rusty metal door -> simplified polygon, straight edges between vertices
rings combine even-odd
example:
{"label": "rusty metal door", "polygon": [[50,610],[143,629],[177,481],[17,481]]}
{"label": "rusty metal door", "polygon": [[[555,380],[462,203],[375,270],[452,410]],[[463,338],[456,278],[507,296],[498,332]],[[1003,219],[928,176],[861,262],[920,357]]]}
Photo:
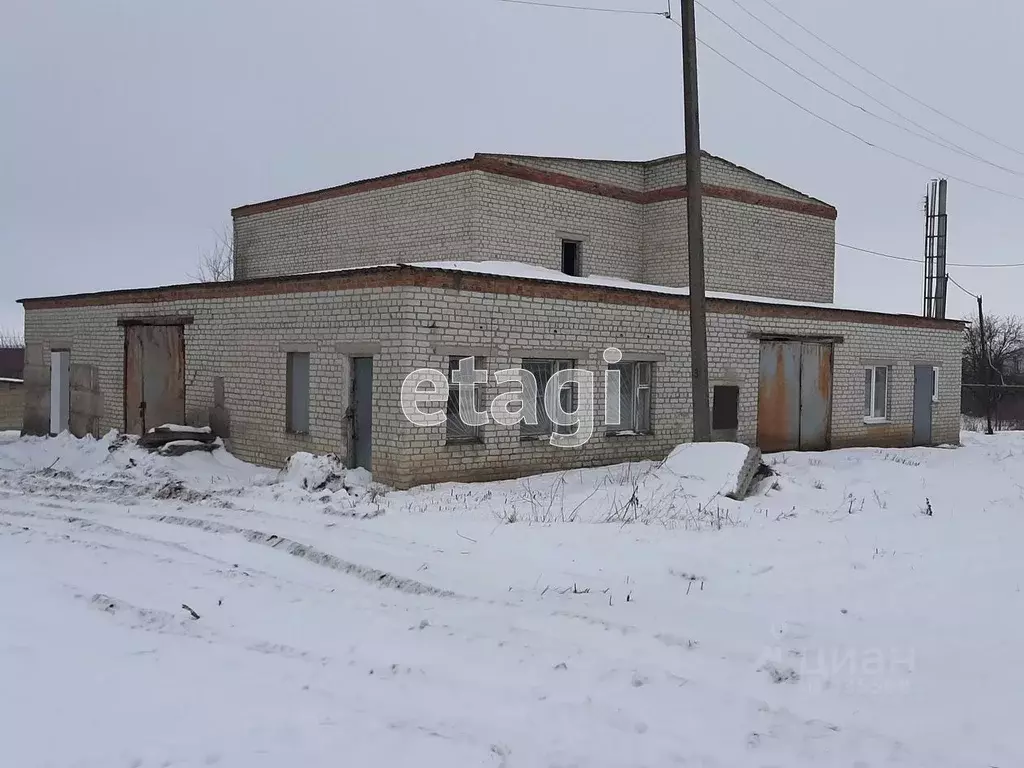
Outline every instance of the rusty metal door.
{"label": "rusty metal door", "polygon": [[832,378],[832,344],[803,342],[801,347],[800,402],[799,449],[804,450],[825,450],[828,446],[828,432],[830,421]]}
{"label": "rusty metal door", "polygon": [[758,445],[764,453],[799,449],[800,401],[800,342],[766,341],[761,344],[759,384],[758,421]]}
{"label": "rusty metal door", "polygon": [[185,416],[184,328],[180,325],[133,325],[125,327],[125,432],[143,434],[150,428],[166,423],[183,424]]}
{"label": "rusty metal door", "polygon": [[761,344],[758,415],[758,446],[765,452],[792,450],[821,450],[827,448],[831,411],[832,367],[832,347],[830,343],[791,341],[766,341]]}

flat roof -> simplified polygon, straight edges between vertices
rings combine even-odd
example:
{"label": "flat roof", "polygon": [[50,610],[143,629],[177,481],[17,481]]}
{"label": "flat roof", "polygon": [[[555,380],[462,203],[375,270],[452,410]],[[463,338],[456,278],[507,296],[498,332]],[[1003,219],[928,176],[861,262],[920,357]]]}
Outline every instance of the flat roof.
{"label": "flat roof", "polygon": [[[607,182],[581,178],[568,173],[538,168],[521,162],[533,160],[588,162],[597,164],[615,162],[604,160],[586,160],[578,158],[477,153],[472,157],[353,181],[335,186],[242,205],[231,210],[233,220],[302,205],[475,171],[512,178],[619,200],[643,204],[686,198],[686,184],[641,190]],[[702,155],[721,161],[755,178],[767,181],[796,195],[801,199],[735,187],[703,184],[703,194],[710,198],[720,198],[834,220],[838,213],[833,206],[722,158],[702,152]],[[616,161],[622,164],[649,166],[671,161],[686,155],[665,157],[649,161]]]}
{"label": "flat roof", "polygon": [[[688,289],[637,283],[610,277],[573,277],[556,271],[514,262],[491,262],[454,261],[383,265],[224,282],[194,283],[18,299],[27,311],[109,305],[133,305],[175,301],[197,301],[244,297],[405,286],[505,295],[512,295],[683,310],[689,307]],[[833,305],[708,291],[708,311],[717,313],[806,318],[882,325],[961,330],[964,321],[927,318],[915,315],[883,313]]]}

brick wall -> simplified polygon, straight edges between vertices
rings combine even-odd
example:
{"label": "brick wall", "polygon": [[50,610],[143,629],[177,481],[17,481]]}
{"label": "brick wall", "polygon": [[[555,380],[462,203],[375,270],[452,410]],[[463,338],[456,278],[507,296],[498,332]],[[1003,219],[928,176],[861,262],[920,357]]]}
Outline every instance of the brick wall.
{"label": "brick wall", "polygon": [[472,214],[474,173],[461,173],[312,202],[234,219],[236,280],[389,263],[472,258]]}
{"label": "brick wall", "polygon": [[24,383],[8,381],[0,381],[0,430],[20,430],[22,426],[24,403]]}
{"label": "brick wall", "polygon": [[647,175],[646,164],[642,162],[605,161],[585,159],[557,158],[494,154],[482,156],[496,158],[535,169],[563,174],[576,178],[613,185],[640,192],[648,190],[646,179]]}
{"label": "brick wall", "polygon": [[637,281],[641,279],[642,204],[489,174],[479,174],[476,189],[474,260],[517,261],[556,270],[561,270],[561,239],[581,240],[581,264],[584,275],[607,275]]}
{"label": "brick wall", "polygon": [[[703,202],[707,289],[739,294],[830,303],[834,298],[835,221],[815,216],[750,205],[723,199],[705,198]],[[687,199],[652,203],[644,206],[643,282],[674,286],[688,286]]]}
{"label": "brick wall", "polygon": [[[587,290],[525,282],[466,277],[463,291],[424,277],[422,284],[260,295],[26,309],[28,401],[46,403],[50,348],[70,348],[72,365],[88,366],[102,412],[95,416],[94,432],[123,427],[123,332],[117,319],[145,316],[190,315],[195,319],[186,329],[186,411],[189,424],[207,424],[213,400],[213,378],[223,376],[232,450],[245,460],[278,466],[295,450],[347,453],[351,356],[374,355],[373,432],[374,472],[381,480],[403,486],[436,480],[508,477],[530,472],[664,456],[673,445],[691,438],[688,318],[684,299],[650,295],[617,296],[620,303],[588,299]],[[931,328],[908,327],[905,319],[712,301],[709,317],[710,376],[713,382],[739,385],[739,441],[756,441],[760,334],[842,336],[843,342],[835,345],[831,445],[906,445],[910,442],[914,363],[940,366],[939,400],[933,412],[934,442],[958,442],[961,330],[954,324]],[[482,444],[446,445],[444,428],[414,428],[402,415],[398,396],[404,377],[416,367],[445,369],[449,355],[484,355],[490,370],[518,365],[524,357],[566,357],[595,372],[594,411],[604,413],[602,350],[615,345],[629,357],[654,360],[653,435],[606,436],[598,425],[592,440],[579,450],[558,449],[541,440],[521,441],[518,427],[485,426]],[[310,351],[310,435],[300,436],[284,432],[287,351]],[[872,426],[863,422],[864,365],[892,365],[890,423]]]}
{"label": "brick wall", "polygon": [[[250,278],[389,263],[437,260],[507,260],[560,269],[560,239],[583,240],[583,273],[676,286],[687,285],[686,201],[680,197],[686,178],[682,156],[646,164],[492,155],[483,155],[470,162],[427,169],[408,182],[398,178],[374,180],[304,200],[282,201],[235,212],[236,278]],[[825,302],[832,301],[834,272],[834,212],[822,203],[723,160],[705,154],[702,166],[708,191],[704,204],[708,287],[726,292]]]}
{"label": "brick wall", "polygon": [[[185,327],[186,381],[186,421],[194,425],[206,425],[214,402],[214,377],[224,377],[225,408],[230,418],[231,449],[244,460],[279,467],[295,451],[348,453],[348,424],[344,418],[350,395],[349,366],[353,351],[381,349],[373,358],[378,385],[373,408],[375,466],[384,477],[395,473],[394,438],[403,425],[395,422],[402,414],[388,403],[397,403],[404,351],[401,332],[407,298],[398,290],[373,289],[327,292],[29,310],[26,314],[26,341],[29,352],[26,373],[32,402],[48,403],[50,348],[70,348],[72,365],[95,365],[95,379],[103,409],[96,417],[94,434],[124,428],[124,328],[118,326],[117,319],[144,316],[192,315],[194,321]],[[286,368],[287,351],[310,351],[310,435],[296,435],[285,432]],[[48,412],[31,414],[34,432],[48,431]]]}
{"label": "brick wall", "polygon": [[[740,189],[801,202],[813,199],[794,189],[759,175],[754,172],[723,159],[706,153],[702,153],[701,173],[703,184]],[[645,189],[649,191],[669,187],[682,186],[686,184],[685,165],[685,155],[678,155],[647,163],[645,179]]]}
{"label": "brick wall", "polygon": [[[416,366],[441,367],[449,347],[485,356],[489,371],[520,364],[524,350],[561,350],[597,374],[594,399],[596,413],[604,412],[602,351],[614,345],[633,358],[654,360],[653,434],[641,436],[606,436],[598,425],[589,443],[577,450],[556,448],[543,441],[520,441],[518,427],[484,426],[484,443],[445,445],[444,427],[413,429],[403,454],[415,457],[401,477],[403,484],[449,479],[488,479],[563,468],[605,464],[631,459],[663,457],[674,445],[692,438],[688,315],[675,309],[640,308],[515,296],[491,296],[485,301],[448,290],[422,290],[417,312]],[[845,340],[834,347],[832,447],[911,444],[914,363],[940,366],[939,399],[933,411],[933,442],[958,443],[961,331],[898,327],[861,323],[778,317],[759,317],[713,311],[709,316],[709,371],[712,384],[734,384],[740,387],[738,440],[756,444],[760,341],[751,334],[842,336]],[[869,426],[864,419],[864,366],[892,365],[890,423]],[[491,383],[489,396],[501,390]]]}

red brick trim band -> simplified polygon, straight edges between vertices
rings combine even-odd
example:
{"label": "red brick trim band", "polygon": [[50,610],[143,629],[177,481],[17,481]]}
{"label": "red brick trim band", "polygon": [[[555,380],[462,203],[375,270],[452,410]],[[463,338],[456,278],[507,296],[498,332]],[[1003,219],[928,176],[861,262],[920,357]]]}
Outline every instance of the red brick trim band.
{"label": "red brick trim band", "polygon": [[[531,279],[402,265],[390,265],[306,275],[276,277],[221,283],[201,283],[19,300],[26,311],[129,304],[138,305],[172,301],[199,301],[228,298],[376,288],[415,287],[656,308],[684,311],[689,307],[689,297],[631,288]],[[963,323],[959,321],[862,311],[765,303],[730,299],[708,299],[708,308],[711,313],[765,317],[781,317],[853,322],[864,324],[963,331]]]}
{"label": "red brick trim band", "polygon": [[[477,157],[361,181],[325,189],[243,206],[232,210],[235,219],[329,199],[378,190],[415,182],[435,179],[466,172],[477,171],[639,204],[653,203],[687,198],[686,186],[675,186],[643,192],[611,184],[587,180],[556,172],[542,170],[491,157]],[[790,199],[726,186],[703,185],[704,197],[728,200],[832,220],[838,218],[835,207],[818,202]]]}
{"label": "red brick trim band", "polygon": [[379,190],[415,182],[439,178],[472,170],[474,159],[464,159],[451,162],[364,180],[360,180],[337,186],[246,205],[232,209],[231,213],[233,218],[242,218],[248,216],[350,195]]}

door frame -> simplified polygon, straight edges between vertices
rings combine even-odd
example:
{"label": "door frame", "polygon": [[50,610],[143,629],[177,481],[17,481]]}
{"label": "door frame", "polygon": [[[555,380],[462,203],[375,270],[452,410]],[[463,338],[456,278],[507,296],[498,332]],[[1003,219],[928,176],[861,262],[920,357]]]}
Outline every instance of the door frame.
{"label": "door frame", "polygon": [[[933,398],[934,380],[938,366],[925,363],[914,363],[913,368],[911,414],[911,443],[913,447],[929,446],[934,444],[934,430],[935,402]],[[927,442],[917,442],[917,428],[918,386],[917,377],[919,369],[927,369],[928,373],[927,380],[928,384],[925,399],[928,406],[928,413]]]}
{"label": "door frame", "polygon": [[[788,450],[831,450],[831,433],[836,385],[835,378],[835,347],[844,341],[843,336],[790,336],[761,333],[753,333],[749,336],[758,340],[758,354],[757,359],[758,381],[757,385],[758,397],[757,415],[758,423],[754,438],[760,443],[761,397],[761,356],[767,343],[798,344],[800,348],[797,358],[798,364],[797,375],[798,379],[796,441],[796,447]],[[824,431],[825,435],[824,448],[807,449],[802,446],[803,380],[803,346],[812,344],[829,347],[829,394],[826,409]]]}
{"label": "door frame", "polygon": [[[168,326],[180,328],[180,348],[179,352],[182,365],[182,380],[181,384],[183,416],[187,415],[187,390],[188,384],[185,333],[185,326],[192,324],[193,320],[192,316],[162,316],[158,317],[124,318],[118,319],[117,324],[123,328],[122,402],[124,434],[134,434],[129,432],[128,401],[128,363],[129,339],[131,328],[139,326]],[[143,418],[142,429],[144,434],[147,426]],[[144,378],[144,371],[140,370],[140,380]]]}
{"label": "door frame", "polygon": [[[50,396],[48,426],[48,435],[55,436],[61,433],[53,431],[56,404],[58,420],[63,419],[64,423],[61,431],[71,431],[71,371],[70,348],[64,348],[51,348],[50,353]],[[58,399],[54,392],[54,358],[60,360],[61,372],[58,381],[61,385],[61,398],[63,403],[54,402]]]}
{"label": "door frame", "polygon": [[347,465],[351,468],[357,467],[357,450],[356,427],[357,417],[356,398],[357,376],[356,360],[364,359],[370,361],[370,398],[371,428],[369,437],[370,459],[371,468],[366,468],[372,472],[373,458],[372,422],[375,356],[371,354],[352,354],[348,356],[350,376],[348,415],[348,440]]}

